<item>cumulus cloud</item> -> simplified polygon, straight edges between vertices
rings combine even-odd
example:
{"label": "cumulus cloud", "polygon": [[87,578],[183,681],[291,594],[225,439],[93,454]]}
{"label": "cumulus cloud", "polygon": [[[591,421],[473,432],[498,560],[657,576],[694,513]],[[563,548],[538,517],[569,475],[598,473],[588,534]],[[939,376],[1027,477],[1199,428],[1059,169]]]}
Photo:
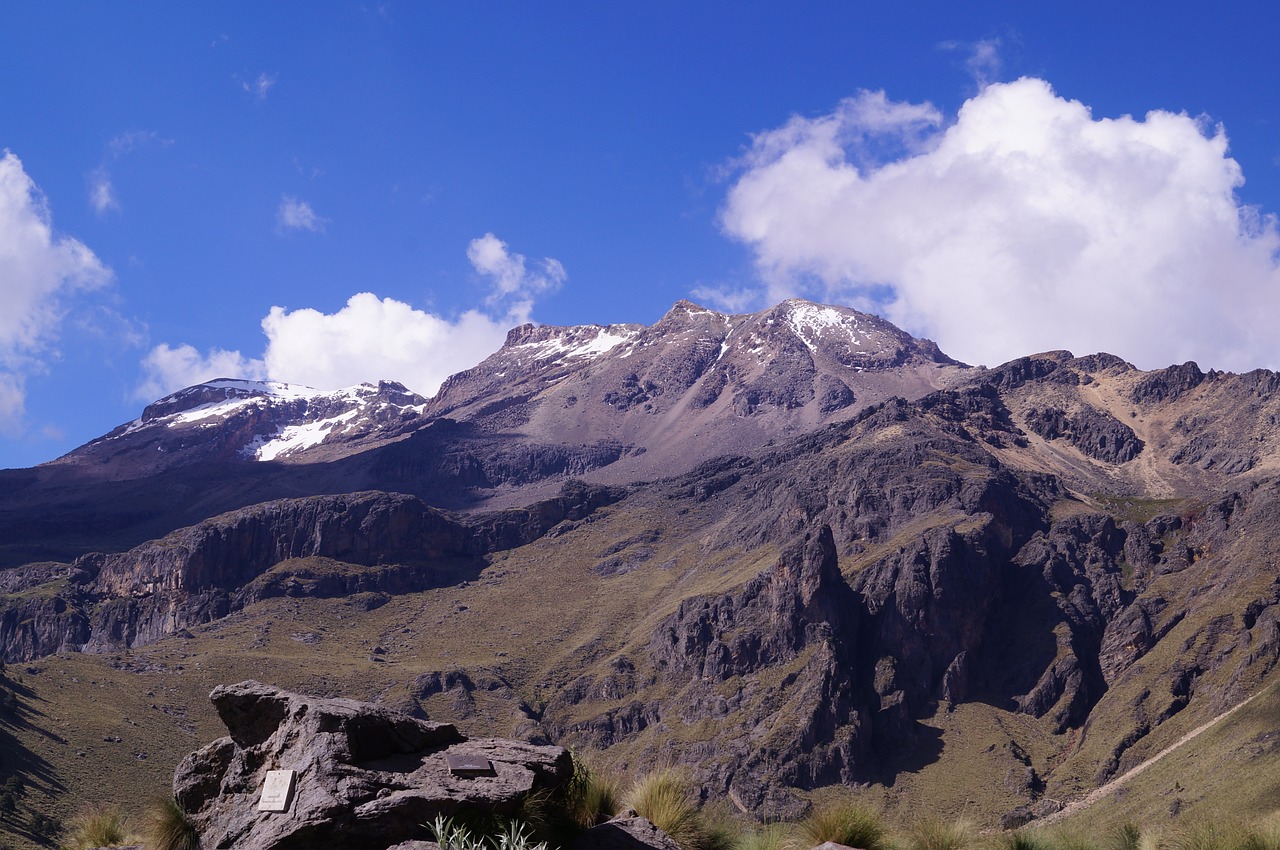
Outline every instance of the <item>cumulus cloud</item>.
{"label": "cumulus cloud", "polygon": [[313,232],[323,232],[328,220],[316,214],[312,207],[306,202],[291,196],[285,195],[282,199],[277,211],[277,224],[281,230],[303,230]]}
{"label": "cumulus cloud", "polygon": [[112,281],[111,273],[87,246],[73,238],[55,233],[45,199],[17,156],[6,150],[0,158],[0,277],[4,294],[4,309],[0,311],[0,428],[16,430],[24,413],[26,379],[45,368],[44,360],[57,336],[70,298],[77,292],[100,287]]}
{"label": "cumulus cloud", "polygon": [[507,244],[490,232],[469,242],[467,255],[475,270],[491,282],[491,291],[486,301],[490,306],[506,305],[509,319],[516,324],[526,322],[531,312],[534,296],[557,290],[568,277],[563,266],[557,259],[547,258],[529,263],[524,255],[509,251]]}
{"label": "cumulus cloud", "polygon": [[135,397],[142,401],[152,401],[180,389],[218,378],[227,377],[254,380],[266,380],[267,374],[264,361],[246,358],[237,351],[228,351],[216,348],[203,355],[193,346],[185,344],[174,347],[162,344],[153,348],[142,361],[143,378],[135,392]]}
{"label": "cumulus cloud", "polygon": [[492,281],[486,309],[471,309],[452,319],[431,314],[395,299],[364,292],[352,296],[343,308],[331,314],[310,308],[289,309],[276,305],[260,323],[268,341],[262,360],[246,357],[239,352],[215,349],[204,355],[190,345],[157,345],[143,361],[144,377],[136,392],[139,398],[149,401],[181,388],[222,376],[296,383],[322,389],[335,389],[378,380],[394,380],[425,396],[433,396],[448,376],[473,366],[501,347],[511,326],[528,321],[534,297],[557,287],[567,276],[560,262],[547,258],[531,264],[490,233],[471,242],[467,254],[477,271]]}
{"label": "cumulus cloud", "polygon": [[365,381],[396,380],[422,395],[433,395],[446,377],[478,363],[501,346],[510,324],[471,309],[452,321],[418,310],[403,302],[366,292],[353,295],[342,309],[330,315],[307,307],[291,311],[275,306],[261,324],[269,340],[264,362],[271,378],[327,389],[354,385]]}
{"label": "cumulus cloud", "polygon": [[891,103],[882,92],[864,92],[818,119],[794,118],[783,127],[759,134],[743,158],[720,215],[725,233],[750,245],[770,297],[801,292],[874,310],[914,332],[932,336],[954,357],[988,364],[1051,348],[1114,352],[1148,369],[1194,358],[1204,366],[1233,369],[1280,365],[1272,324],[1280,304],[1280,230],[1275,219],[1241,203],[1235,193],[1244,180],[1222,127],[1186,115],[1153,110],[1144,117],[1095,118],[1084,104],[1059,97],[1045,81],[1028,78],[989,85],[963,105],[951,123],[929,104]]}

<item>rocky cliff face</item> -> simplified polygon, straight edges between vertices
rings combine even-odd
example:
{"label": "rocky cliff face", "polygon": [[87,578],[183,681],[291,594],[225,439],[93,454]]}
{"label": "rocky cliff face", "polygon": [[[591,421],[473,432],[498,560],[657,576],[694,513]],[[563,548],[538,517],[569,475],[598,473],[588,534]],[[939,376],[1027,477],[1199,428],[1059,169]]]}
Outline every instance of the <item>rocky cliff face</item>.
{"label": "rocky cliff face", "polygon": [[[11,591],[0,602],[0,647],[6,660],[25,660],[72,648],[98,652],[145,645],[171,634],[215,620],[254,601],[278,595],[333,596],[359,592],[410,593],[477,573],[487,553],[530,543],[564,520],[579,520],[622,496],[622,491],[572,483],[558,497],[520,509],[479,516],[466,521],[430,507],[414,496],[376,492],[275,501],[223,515],[119,554],[89,553],[68,567],[53,564],[4,573]],[[316,558],[339,563],[339,568],[316,569]]]}

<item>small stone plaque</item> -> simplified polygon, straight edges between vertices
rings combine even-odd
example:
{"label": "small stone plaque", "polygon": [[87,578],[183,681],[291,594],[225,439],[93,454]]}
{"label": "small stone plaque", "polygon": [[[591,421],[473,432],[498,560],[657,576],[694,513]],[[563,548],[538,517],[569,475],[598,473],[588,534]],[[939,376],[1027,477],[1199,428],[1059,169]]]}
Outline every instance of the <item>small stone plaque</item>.
{"label": "small stone plaque", "polygon": [[459,775],[469,775],[488,774],[494,772],[491,762],[483,756],[452,753],[446,753],[447,764],[451,773]]}
{"label": "small stone plaque", "polygon": [[296,770],[269,770],[266,776],[258,806],[258,811],[275,812],[287,812],[292,803],[296,782]]}

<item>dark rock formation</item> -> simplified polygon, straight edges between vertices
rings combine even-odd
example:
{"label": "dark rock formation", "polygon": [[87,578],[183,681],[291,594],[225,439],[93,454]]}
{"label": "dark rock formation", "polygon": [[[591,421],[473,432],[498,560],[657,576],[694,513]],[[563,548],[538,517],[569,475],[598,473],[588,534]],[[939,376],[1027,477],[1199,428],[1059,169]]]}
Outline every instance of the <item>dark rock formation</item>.
{"label": "dark rock formation", "polygon": [[483,554],[531,543],[565,520],[580,520],[623,497],[625,491],[569,481],[558,497],[520,508],[463,519],[431,507],[412,495],[377,492],[278,500],[216,517],[120,554],[87,554],[70,566],[53,564],[0,573],[10,590],[0,601],[0,658],[23,660],[65,650],[106,651],[149,644],[167,635],[218,619],[260,599],[276,596],[328,597],[369,592],[395,594],[419,591],[473,575],[481,568]]}
{"label": "dark rock formation", "polygon": [[584,831],[569,846],[569,850],[681,850],[675,841],[650,821],[629,811],[605,823]]}
{"label": "dark rock formation", "polygon": [[[174,775],[174,796],[199,833],[202,847],[281,850],[324,846],[374,850],[425,837],[426,827],[436,816],[513,814],[527,793],[556,790],[569,780],[574,767],[567,751],[559,747],[540,747],[516,741],[465,738],[451,725],[426,722],[379,706],[349,700],[308,697],[252,682],[216,688],[210,697],[230,734],[187,756]],[[287,812],[258,811],[258,802],[268,770],[296,770],[296,789]],[[446,762],[450,755],[480,757],[491,765],[488,770],[455,774]]]}
{"label": "dark rock formation", "polygon": [[1064,439],[1088,456],[1107,463],[1124,463],[1136,457],[1145,446],[1131,428],[1107,413],[1086,405],[1072,412],[1055,407],[1031,408],[1025,416],[1028,429],[1048,440]]}

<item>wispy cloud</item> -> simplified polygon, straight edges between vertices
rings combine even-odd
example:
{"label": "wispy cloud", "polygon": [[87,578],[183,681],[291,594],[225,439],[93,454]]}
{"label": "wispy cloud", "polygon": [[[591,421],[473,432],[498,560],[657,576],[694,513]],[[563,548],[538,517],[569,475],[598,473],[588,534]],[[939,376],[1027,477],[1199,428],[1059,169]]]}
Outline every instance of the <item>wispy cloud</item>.
{"label": "wispy cloud", "polygon": [[108,152],[115,158],[142,148],[154,146],[165,148],[174,144],[174,140],[162,137],[154,131],[138,130],[132,130],[117,135],[110,139],[107,145]]}
{"label": "wispy cloud", "polygon": [[308,203],[295,197],[286,195],[282,199],[277,211],[277,225],[283,231],[294,231],[298,230],[314,232],[323,232],[329,220],[316,214]]}
{"label": "wispy cloud", "polygon": [[44,197],[15,154],[5,150],[0,158],[0,277],[4,290],[4,308],[0,313],[0,430],[14,431],[20,427],[25,407],[25,388],[28,377],[46,370],[46,360],[57,337],[70,300],[79,292],[104,286],[113,280],[110,270],[79,240],[54,232],[50,211]]}
{"label": "wispy cloud", "polygon": [[538,295],[554,291],[560,287],[567,278],[567,273],[559,261],[549,257],[529,263],[524,255],[510,251],[507,244],[491,232],[470,241],[467,255],[475,270],[490,281],[491,290],[486,302],[491,306],[505,305],[509,316],[518,323],[528,321],[534,298]]}
{"label": "wispy cloud", "polygon": [[[1085,353],[1106,350],[1149,368],[1194,358],[1206,366],[1233,369],[1280,365],[1272,321],[1280,312],[1280,227],[1275,216],[1241,204],[1235,193],[1244,180],[1223,128],[1184,114],[1154,111],[1143,117],[1095,118],[1086,105],[1059,97],[1045,81],[1027,78],[1010,83],[992,83],[966,102],[951,122],[928,105],[894,104],[889,119],[865,123],[862,110],[843,105],[827,117],[799,118],[756,136],[721,211],[725,233],[751,246],[761,278],[770,294],[802,292],[876,310],[910,330],[934,337],[949,353],[971,362],[994,363],[1049,347]],[[902,153],[878,162],[861,155],[867,143]],[[911,114],[933,114],[923,135]],[[863,94],[853,100],[884,99],[883,93]]]}
{"label": "wispy cloud", "polygon": [[979,89],[999,80],[1003,71],[1004,64],[1001,50],[1004,42],[999,36],[974,42],[952,41],[941,42],[938,47],[943,50],[962,52],[967,54],[964,63],[965,68]]}
{"label": "wispy cloud", "polygon": [[693,288],[690,293],[698,302],[719,311],[733,314],[745,312],[753,308],[765,306],[760,291],[749,287],[719,287],[702,285]]}
{"label": "wispy cloud", "polygon": [[119,159],[138,150],[153,146],[166,148],[174,144],[173,139],[163,137],[154,131],[140,130],[131,130],[112,137],[106,144],[102,164],[87,175],[88,189],[88,199],[91,207],[100,215],[110,212],[120,212],[122,208],[112,177],[108,163]]}
{"label": "wispy cloud", "polygon": [[98,168],[89,174],[89,201],[94,210],[100,215],[113,211],[119,211],[121,207],[117,199],[111,177],[105,168]]}
{"label": "wispy cloud", "polygon": [[239,79],[242,90],[259,101],[265,101],[269,92],[277,82],[277,76],[262,72],[255,79],[249,80]]}

